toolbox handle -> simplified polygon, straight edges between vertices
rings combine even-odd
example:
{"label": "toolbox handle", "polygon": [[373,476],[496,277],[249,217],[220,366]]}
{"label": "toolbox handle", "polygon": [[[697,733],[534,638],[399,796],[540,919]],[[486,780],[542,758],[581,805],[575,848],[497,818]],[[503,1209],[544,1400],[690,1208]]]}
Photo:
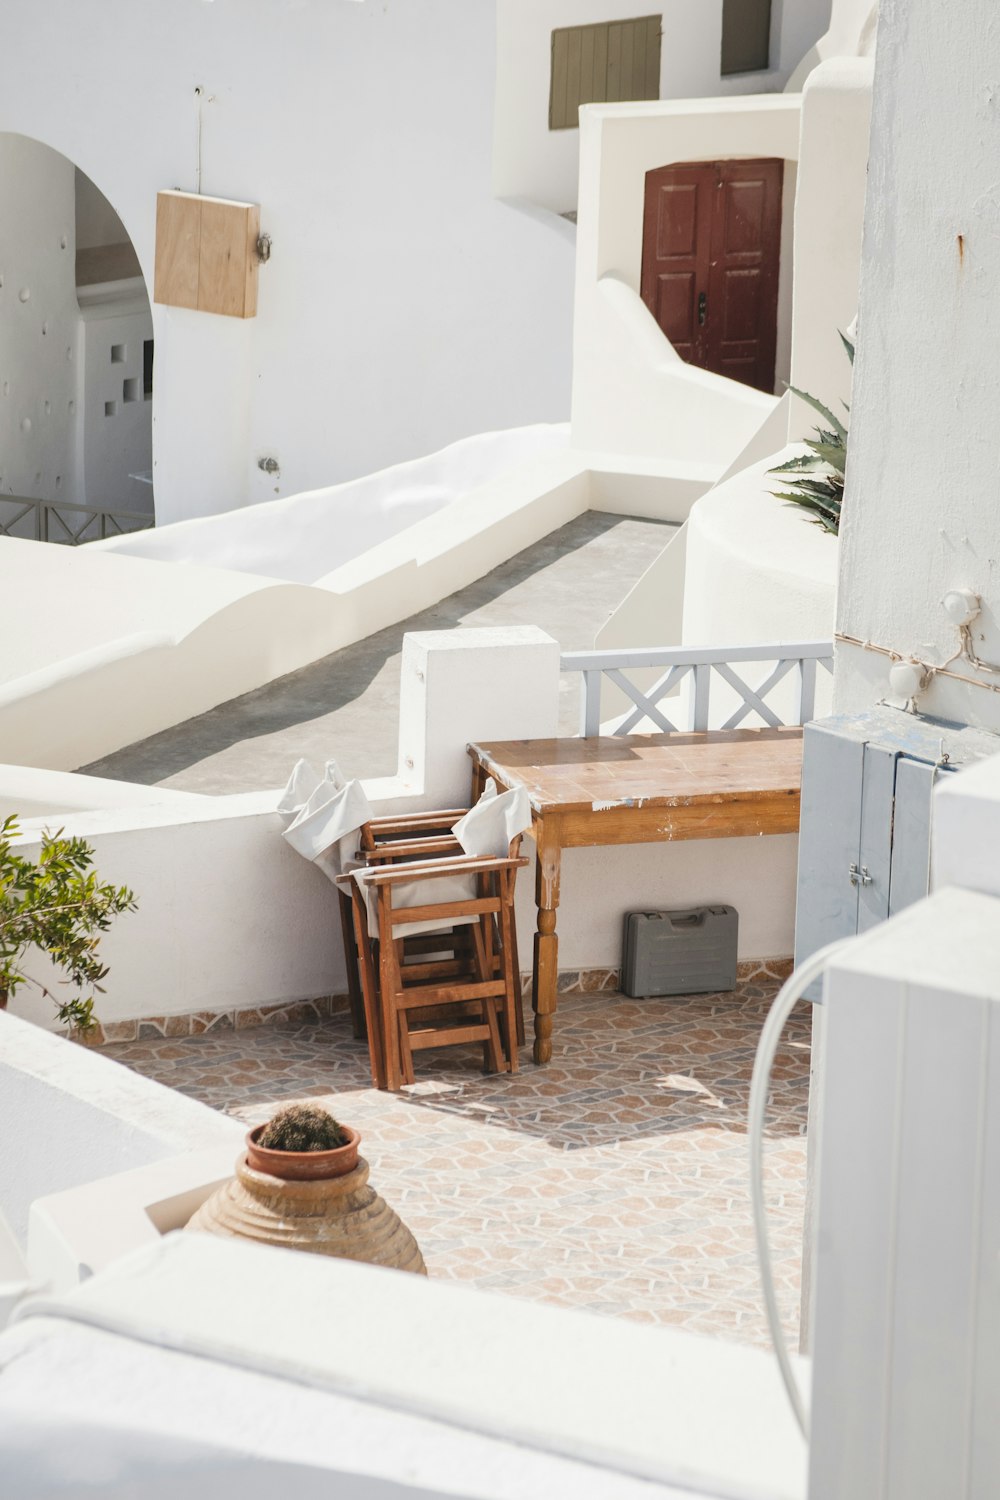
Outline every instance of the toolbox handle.
{"label": "toolbox handle", "polygon": [[673,928],[692,928],[703,926],[706,915],[706,910],[702,908],[692,910],[686,913],[672,914],[669,919]]}

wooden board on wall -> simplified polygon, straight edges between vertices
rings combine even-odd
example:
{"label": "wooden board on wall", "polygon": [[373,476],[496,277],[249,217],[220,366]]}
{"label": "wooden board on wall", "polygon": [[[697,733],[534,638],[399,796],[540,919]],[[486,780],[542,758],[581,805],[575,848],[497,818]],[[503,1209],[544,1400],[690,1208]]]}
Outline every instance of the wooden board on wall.
{"label": "wooden board on wall", "polygon": [[255,317],[257,305],[259,205],[162,190],[157,196],[156,243],[154,302],[239,318]]}
{"label": "wooden board on wall", "polygon": [[620,21],[561,28],[553,30],[549,114],[549,129],[577,128],[580,105],[587,103],[659,99],[662,16],[658,14]]}

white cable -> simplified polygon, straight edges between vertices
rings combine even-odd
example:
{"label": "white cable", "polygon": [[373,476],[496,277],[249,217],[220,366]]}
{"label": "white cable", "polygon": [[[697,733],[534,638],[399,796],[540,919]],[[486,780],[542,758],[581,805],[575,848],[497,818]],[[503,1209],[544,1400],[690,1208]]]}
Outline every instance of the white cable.
{"label": "white cable", "polygon": [[833,955],[854,940],[849,938],[826,945],[799,966],[781,988],[767,1016],[757,1049],[751,1084],[748,1115],[752,1207],[757,1251],[765,1308],[771,1340],[792,1410],[803,1437],[808,1440],[809,1426],[801,1392],[797,1383],[785,1342],[776,1300],[767,1230],[763,1185],[763,1131],[773,1063],[783,1030],[791,1012],[813,980],[820,975]]}

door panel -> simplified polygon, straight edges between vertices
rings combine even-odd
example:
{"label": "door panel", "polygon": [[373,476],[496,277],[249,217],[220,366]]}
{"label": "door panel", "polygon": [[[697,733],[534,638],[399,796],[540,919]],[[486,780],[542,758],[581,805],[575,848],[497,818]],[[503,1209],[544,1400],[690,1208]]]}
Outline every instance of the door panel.
{"label": "door panel", "polygon": [[661,327],[682,358],[687,358],[687,352],[693,349],[697,334],[695,276],[690,271],[659,275],[656,290],[656,317]]}
{"label": "door panel", "polygon": [[937,776],[955,774],[935,765],[903,757],[899,760],[896,775],[891,870],[889,898],[889,916],[893,915],[926,896],[929,888],[929,864],[931,841],[931,798]]}
{"label": "door panel", "polygon": [[870,741],[864,746],[858,911],[857,932],[864,932],[888,918],[892,841],[893,804],[898,751]]}
{"label": "door panel", "polygon": [[681,358],[695,365],[705,366],[704,327],[698,324],[698,299],[705,286],[700,261],[704,246],[711,239],[714,208],[714,172],[703,163],[647,174],[643,238],[642,298]]}
{"label": "door panel", "polygon": [[695,163],[658,169],[646,175],[641,296],[680,356],[689,362],[771,392],[774,384],[783,166],[780,160]]}

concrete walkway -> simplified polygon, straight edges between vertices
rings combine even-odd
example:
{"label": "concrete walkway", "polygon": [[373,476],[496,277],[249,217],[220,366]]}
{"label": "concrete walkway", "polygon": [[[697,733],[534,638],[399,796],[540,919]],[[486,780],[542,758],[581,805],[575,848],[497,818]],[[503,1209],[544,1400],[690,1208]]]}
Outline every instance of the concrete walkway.
{"label": "concrete walkway", "polygon": [[[406,631],[533,624],[549,632],[565,650],[591,649],[595,634],[668,541],[675,528],[658,522],[588,512],[434,607],[243,696],[80,769],[89,774],[204,793],[232,793],[282,786],[297,758],[336,759],[347,776],[391,775],[396,771],[401,644]],[[579,681],[563,678],[560,722],[564,732],[575,733],[579,714]]]}

